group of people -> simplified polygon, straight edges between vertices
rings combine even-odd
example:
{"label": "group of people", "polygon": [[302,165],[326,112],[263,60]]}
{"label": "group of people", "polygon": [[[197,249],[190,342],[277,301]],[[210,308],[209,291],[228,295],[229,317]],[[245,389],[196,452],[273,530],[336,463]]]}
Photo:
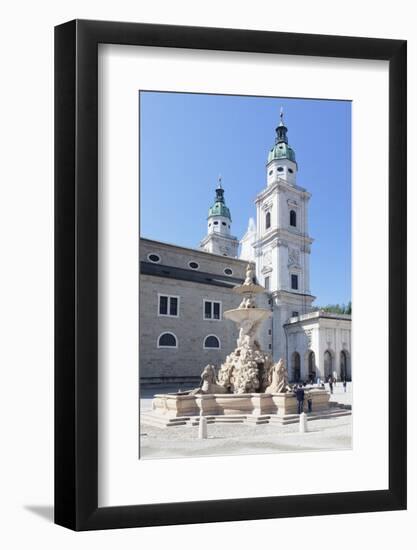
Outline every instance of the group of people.
{"label": "group of people", "polygon": [[[333,387],[336,387],[337,381],[337,376],[333,376],[329,375],[327,381],[329,385],[330,393],[333,394]],[[343,378],[342,383],[344,390],[344,392],[346,392],[347,382],[345,378]]]}
{"label": "group of people", "polygon": [[[320,380],[322,379],[318,378],[315,386],[312,380],[307,384],[307,382],[300,382],[293,385],[292,390],[296,396],[297,402],[297,406],[298,414],[304,413],[304,402],[307,398],[308,413],[312,412],[312,395],[310,390],[318,386],[324,388],[325,384]],[[333,387],[335,387],[337,383],[337,377],[329,375],[327,381],[329,385],[330,393],[333,394]],[[347,382],[345,378],[342,381],[344,392],[346,392]]]}
{"label": "group of people", "polygon": [[293,388],[292,388],[297,400],[297,413],[300,414],[304,412],[304,404],[305,398],[307,398],[308,412],[312,412],[312,396],[310,390],[312,389],[312,385],[309,385],[305,382],[303,383],[294,384]]}

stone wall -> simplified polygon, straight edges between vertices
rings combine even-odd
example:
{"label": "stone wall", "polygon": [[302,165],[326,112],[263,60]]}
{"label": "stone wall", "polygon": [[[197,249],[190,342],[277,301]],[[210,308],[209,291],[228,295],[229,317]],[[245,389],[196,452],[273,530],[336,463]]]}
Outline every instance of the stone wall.
{"label": "stone wall", "polygon": [[[140,346],[139,350],[140,376],[142,382],[151,382],[159,379],[179,381],[183,378],[198,380],[204,367],[209,363],[219,366],[230,352],[236,348],[237,331],[235,324],[229,320],[204,320],[204,299],[222,302],[222,311],[239,306],[240,297],[228,289],[182,281],[171,280],[158,277],[142,275],[140,281]],[[158,316],[158,293],[179,296],[179,317],[170,317]],[[158,337],[162,332],[171,332],[177,337],[178,348],[168,348],[158,349],[157,345]],[[204,340],[207,335],[216,335],[221,343],[221,349],[203,349]]]}

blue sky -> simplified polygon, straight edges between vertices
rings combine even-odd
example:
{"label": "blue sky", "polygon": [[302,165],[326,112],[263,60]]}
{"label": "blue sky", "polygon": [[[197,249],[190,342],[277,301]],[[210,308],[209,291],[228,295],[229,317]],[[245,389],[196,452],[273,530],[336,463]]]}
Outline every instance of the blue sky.
{"label": "blue sky", "polygon": [[289,142],[295,151],[298,165],[297,183],[312,193],[309,211],[309,231],[314,240],[311,256],[311,291],[317,298],[315,305],[346,303],[351,299],[351,103],[346,101],[316,100],[151,92],[140,92],[140,132],[141,236],[195,248],[206,233],[207,211],[214,198],[218,175],[222,175],[226,203],[230,208],[233,222],[232,233],[239,238],[245,233],[250,216],[255,217],[254,198],[266,185],[266,162],[268,151],[274,143],[276,126],[279,120],[279,108],[283,107]]}

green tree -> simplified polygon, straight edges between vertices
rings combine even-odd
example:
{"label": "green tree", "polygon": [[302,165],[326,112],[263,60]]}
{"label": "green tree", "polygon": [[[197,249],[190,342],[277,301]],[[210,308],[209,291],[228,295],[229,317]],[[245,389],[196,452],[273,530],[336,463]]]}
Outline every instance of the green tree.
{"label": "green tree", "polygon": [[319,311],[319,310],[331,313],[342,314],[346,314],[351,315],[352,313],[352,305],[350,300],[347,305],[343,304],[329,304],[325,306],[317,306],[312,309],[315,311]]}

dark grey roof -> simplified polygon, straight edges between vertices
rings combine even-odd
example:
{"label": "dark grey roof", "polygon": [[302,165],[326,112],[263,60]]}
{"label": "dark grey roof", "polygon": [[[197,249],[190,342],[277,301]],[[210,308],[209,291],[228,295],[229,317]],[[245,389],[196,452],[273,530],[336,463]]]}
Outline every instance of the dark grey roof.
{"label": "dark grey roof", "polygon": [[181,268],[141,261],[140,264],[140,273],[144,275],[148,275],[191,282],[228,288],[232,288],[237,285],[241,284],[245,281],[240,278],[232,277],[224,275],[204,272]]}

